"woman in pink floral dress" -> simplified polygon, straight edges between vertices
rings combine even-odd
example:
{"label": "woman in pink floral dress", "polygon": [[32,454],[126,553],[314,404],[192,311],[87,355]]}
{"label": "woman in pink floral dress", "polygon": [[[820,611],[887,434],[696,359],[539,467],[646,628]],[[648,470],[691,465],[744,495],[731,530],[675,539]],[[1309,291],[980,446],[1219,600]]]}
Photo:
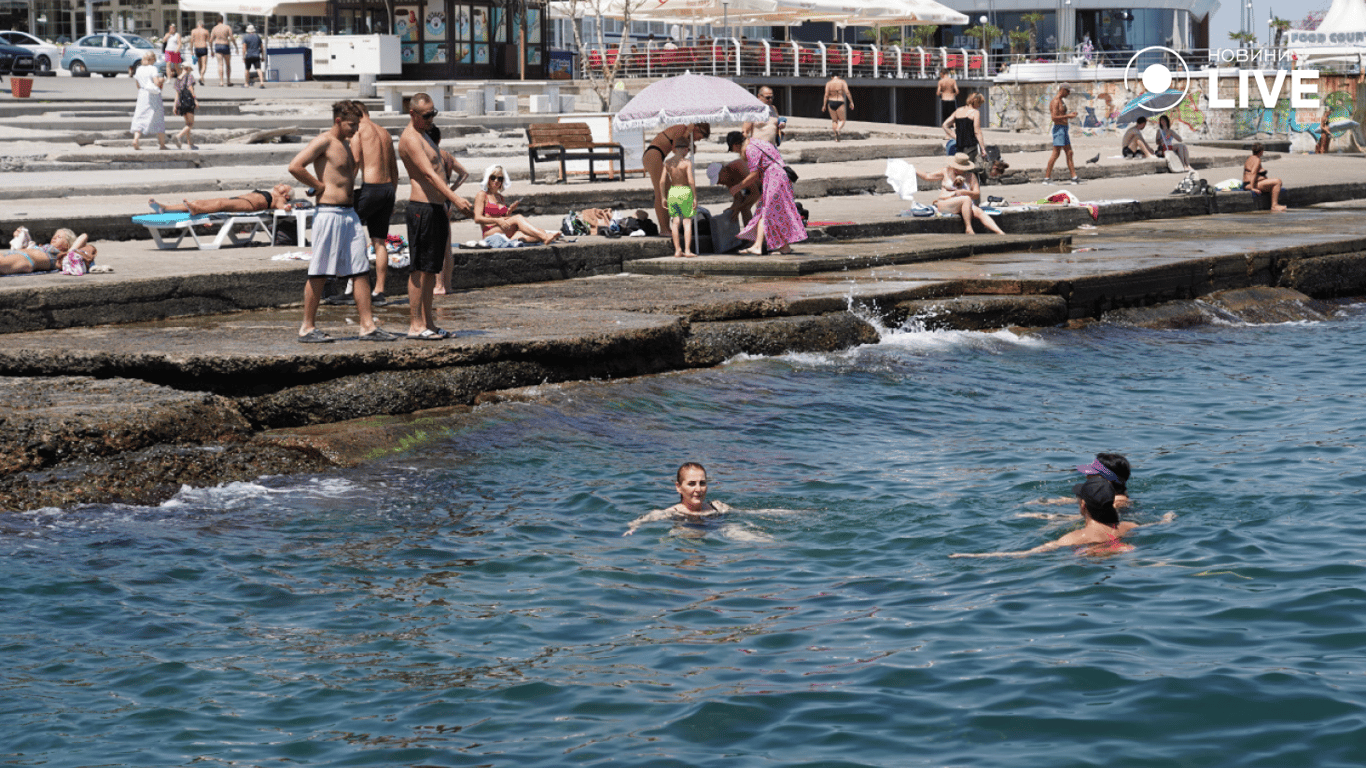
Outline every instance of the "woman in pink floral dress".
{"label": "woman in pink floral dress", "polygon": [[731,188],[732,195],[762,177],[762,197],[749,223],[738,235],[742,239],[754,241],[754,245],[740,253],[761,255],[765,244],[783,254],[792,253],[790,244],[807,239],[806,227],[797,210],[794,198],[792,183],[787,174],[785,166],[766,125],[756,131],[746,144],[744,152],[751,173],[739,184]]}

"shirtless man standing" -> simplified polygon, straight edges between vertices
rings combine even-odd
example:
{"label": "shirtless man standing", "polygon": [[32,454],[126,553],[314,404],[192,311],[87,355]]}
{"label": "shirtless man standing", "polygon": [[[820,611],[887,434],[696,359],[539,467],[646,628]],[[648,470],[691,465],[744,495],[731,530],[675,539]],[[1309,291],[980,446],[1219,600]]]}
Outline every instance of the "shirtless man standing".
{"label": "shirtless man standing", "polygon": [[1052,130],[1052,151],[1046,165],[1043,184],[1052,184],[1051,173],[1060,153],[1065,153],[1067,165],[1073,185],[1081,183],[1076,173],[1068,123],[1079,115],[1075,112],[1068,112],[1064,100],[1070,93],[1070,84],[1064,83],[1059,86],[1058,93],[1050,103],[1050,113],[1053,125]]}
{"label": "shirtless man standing", "polygon": [[299,340],[304,343],[332,342],[333,338],[315,327],[315,322],[322,293],[328,277],[351,278],[362,331],[359,339],[365,341],[393,341],[397,336],[377,327],[372,316],[365,234],[360,220],[351,205],[357,165],[348,143],[358,130],[361,114],[353,102],[344,100],[333,104],[334,123],[330,130],[319,135],[290,162],[289,171],[298,180],[315,191],[317,204],[313,227],[313,255],[304,292],[305,316],[299,332]]}
{"label": "shirtless man standing", "polygon": [[399,143],[399,155],[410,178],[410,196],[406,211],[406,218],[412,266],[409,282],[410,323],[407,338],[417,340],[440,340],[452,335],[436,326],[432,311],[435,284],[449,250],[450,228],[446,202],[460,207],[463,200],[447,186],[444,162],[439,149],[426,133],[437,117],[431,97],[425,93],[417,93],[410,100],[410,122],[401,135]]}
{"label": "shirtless man standing", "polygon": [[958,108],[957,99],[959,91],[957,84],[949,69],[941,69],[936,92],[939,100],[941,121],[946,118]]}
{"label": "shirtless man standing", "polygon": [[362,112],[358,130],[351,144],[352,153],[363,177],[363,182],[356,198],[356,211],[367,230],[376,255],[376,281],[372,303],[378,305],[387,303],[385,292],[388,262],[387,241],[390,222],[395,204],[398,168],[392,137],[388,131],[371,120],[366,106],[357,100],[356,105]]}
{"label": "shirtless man standing", "polygon": [[208,62],[210,33],[204,27],[201,20],[190,34],[192,50],[197,62],[199,82],[203,82]]}
{"label": "shirtless man standing", "polygon": [[231,28],[225,21],[220,21],[213,29],[210,34],[211,42],[218,67],[220,86],[231,86],[231,55],[236,47],[235,37]]}
{"label": "shirtless man standing", "polygon": [[832,74],[825,87],[821,112],[829,112],[832,120],[832,127],[836,141],[840,141],[840,130],[844,127],[846,120],[846,108],[851,111],[854,107],[851,94],[846,81],[837,74]]}

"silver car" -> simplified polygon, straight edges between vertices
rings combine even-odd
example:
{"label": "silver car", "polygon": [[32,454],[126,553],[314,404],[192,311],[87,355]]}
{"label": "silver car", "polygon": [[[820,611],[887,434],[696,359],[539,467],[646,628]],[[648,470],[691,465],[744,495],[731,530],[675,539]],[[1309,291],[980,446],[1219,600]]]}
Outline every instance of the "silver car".
{"label": "silver car", "polygon": [[[76,43],[66,46],[61,62],[61,67],[68,69],[74,77],[86,77],[95,72],[109,77],[128,72],[131,65],[140,64],[143,54],[156,50],[152,43],[141,36],[125,33],[97,33],[80,38]],[[164,71],[164,64],[158,63],[158,69]]]}
{"label": "silver car", "polygon": [[59,65],[63,52],[61,47],[51,44],[25,32],[14,30],[0,32],[0,42],[24,48],[33,52],[35,64],[34,71],[43,73],[50,72]]}

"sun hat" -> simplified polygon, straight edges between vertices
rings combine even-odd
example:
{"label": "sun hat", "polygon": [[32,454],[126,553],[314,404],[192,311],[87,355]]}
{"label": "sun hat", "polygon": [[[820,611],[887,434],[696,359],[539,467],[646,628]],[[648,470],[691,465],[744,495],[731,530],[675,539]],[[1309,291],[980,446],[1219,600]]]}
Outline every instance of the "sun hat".
{"label": "sun hat", "polygon": [[975,166],[968,154],[960,152],[955,154],[949,164],[950,167],[960,171],[971,171],[975,170]]}
{"label": "sun hat", "polygon": [[1119,476],[1101,463],[1098,458],[1088,465],[1079,465],[1076,467],[1077,471],[1085,475],[1098,476],[1112,483],[1119,482]]}

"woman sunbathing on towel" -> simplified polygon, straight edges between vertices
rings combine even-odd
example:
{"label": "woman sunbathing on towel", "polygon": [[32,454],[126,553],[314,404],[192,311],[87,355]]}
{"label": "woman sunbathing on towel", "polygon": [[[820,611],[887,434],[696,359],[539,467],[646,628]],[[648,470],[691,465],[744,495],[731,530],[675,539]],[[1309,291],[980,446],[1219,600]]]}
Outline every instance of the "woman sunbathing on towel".
{"label": "woman sunbathing on towel", "polygon": [[[48,244],[42,245],[27,243],[19,248],[8,249],[0,253],[0,275],[21,274],[50,271],[61,268],[64,258],[70,253],[75,253],[86,268],[94,261],[96,250],[95,246],[87,244],[87,235],[83,234],[78,237],[71,229],[62,228],[55,233]],[[27,240],[27,231],[22,229],[22,237]],[[21,237],[21,231],[16,230],[16,237]],[[86,269],[74,274],[84,274]]]}
{"label": "woman sunbathing on towel", "polygon": [[199,215],[215,213],[254,213],[274,209],[285,211],[292,210],[293,204],[291,200],[292,192],[290,185],[283,183],[274,186],[270,192],[258,190],[235,197],[210,199],[195,201],[184,200],[181,204],[161,204],[153,199],[149,199],[149,205],[155,213],[178,212],[187,212],[193,215]]}

